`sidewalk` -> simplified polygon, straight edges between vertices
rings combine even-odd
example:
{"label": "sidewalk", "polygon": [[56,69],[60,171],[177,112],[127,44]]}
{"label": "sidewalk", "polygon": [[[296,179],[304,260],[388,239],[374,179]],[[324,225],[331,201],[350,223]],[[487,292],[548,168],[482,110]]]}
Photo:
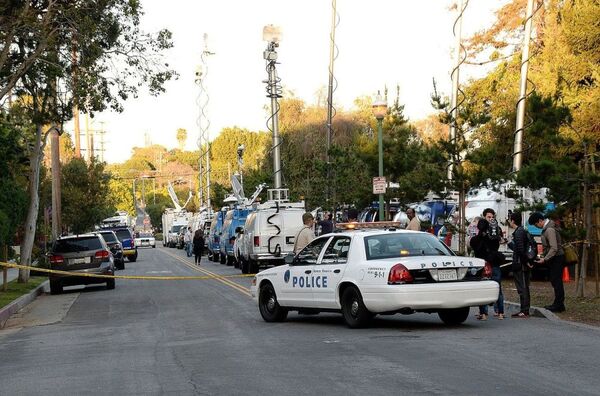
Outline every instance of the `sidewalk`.
{"label": "sidewalk", "polygon": [[[572,281],[564,283],[566,312],[552,314],[562,320],[587,324],[600,327],[600,297],[595,297],[595,282],[589,279],[586,283],[586,298],[576,298],[576,282]],[[549,281],[532,281],[530,285],[531,303],[532,306],[543,307],[552,303],[554,295],[553,289]],[[502,280],[503,291],[505,300],[507,300],[518,303],[519,299],[514,283],[513,278]]]}

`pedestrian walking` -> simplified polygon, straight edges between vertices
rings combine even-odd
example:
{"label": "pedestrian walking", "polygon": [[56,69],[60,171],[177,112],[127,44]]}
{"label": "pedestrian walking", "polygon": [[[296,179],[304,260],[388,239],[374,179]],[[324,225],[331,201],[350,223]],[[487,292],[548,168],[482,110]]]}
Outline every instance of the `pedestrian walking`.
{"label": "pedestrian walking", "polygon": [[409,220],[406,230],[419,231],[421,231],[421,227],[420,222],[418,218],[414,209],[413,208],[409,208],[406,210],[406,214]]}
{"label": "pedestrian walking", "polygon": [[509,218],[509,226],[514,229],[512,236],[512,240],[508,246],[513,252],[512,263],[511,270],[512,268],[514,282],[520,299],[520,311],[510,316],[513,318],[528,318],[530,314],[530,283],[531,271],[533,264],[527,256],[527,249],[528,237],[527,232],[522,225],[522,214],[519,212],[512,212]]}
{"label": "pedestrian walking", "polygon": [[204,245],[204,238],[203,233],[201,229],[199,229],[195,231],[192,243],[193,243],[193,251],[195,258],[195,264],[200,265],[202,253]]}
{"label": "pedestrian walking", "polygon": [[192,255],[192,242],[193,238],[192,236],[191,227],[187,227],[187,228],[184,235],[184,244],[187,256],[187,257],[191,257]]}
{"label": "pedestrian walking", "polygon": [[[494,316],[501,320],[504,319],[504,302],[501,284],[501,265],[504,261],[504,256],[499,252],[499,248],[502,237],[502,232],[495,218],[495,211],[490,208],[486,208],[483,212],[483,218],[477,223],[478,234],[470,239],[470,244],[476,257],[483,259],[490,263],[492,267],[492,280],[499,284],[499,293],[497,301],[494,304]],[[488,305],[479,306],[479,313],[476,318],[483,321],[488,319]]]}
{"label": "pedestrian walking", "polygon": [[298,232],[295,237],[294,247],[293,249],[295,255],[300,251],[313,240],[315,239],[315,235],[313,231],[314,221],[314,216],[309,212],[307,212],[302,215],[303,226]]}
{"label": "pedestrian walking", "polygon": [[528,218],[528,223],[542,229],[542,233],[541,237],[543,249],[543,257],[535,261],[536,265],[545,265],[548,267],[551,284],[554,290],[554,300],[552,304],[544,307],[553,312],[565,312],[565,307],[564,302],[565,298],[564,287],[562,279],[563,270],[565,266],[565,255],[561,236],[555,222],[547,218],[541,212],[535,212]]}

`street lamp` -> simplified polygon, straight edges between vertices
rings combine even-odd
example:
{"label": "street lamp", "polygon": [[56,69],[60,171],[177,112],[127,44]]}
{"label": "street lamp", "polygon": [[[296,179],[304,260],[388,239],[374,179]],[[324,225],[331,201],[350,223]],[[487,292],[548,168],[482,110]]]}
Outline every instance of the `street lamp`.
{"label": "street lamp", "polygon": [[[374,115],[378,122],[378,149],[379,171],[379,177],[381,181],[383,177],[383,152],[382,129],[382,122],[384,118],[387,113],[387,104],[382,97],[379,91],[372,106]],[[384,193],[379,193],[379,221],[385,221],[384,206]]]}

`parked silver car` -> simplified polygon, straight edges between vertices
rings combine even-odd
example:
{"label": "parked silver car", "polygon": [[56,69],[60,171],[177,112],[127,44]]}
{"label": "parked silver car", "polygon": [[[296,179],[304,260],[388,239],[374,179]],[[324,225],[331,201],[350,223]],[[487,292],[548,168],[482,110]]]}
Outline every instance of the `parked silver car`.
{"label": "parked silver car", "polygon": [[[50,269],[80,273],[93,274],[114,275],[115,269],[113,256],[104,239],[100,235],[94,234],[85,234],[80,235],[61,237],[55,241],[49,254],[50,264]],[[108,289],[115,289],[115,279],[97,278],[93,277],[64,275],[50,273],[49,275],[51,294],[61,294],[64,286],[87,284],[106,283]]]}

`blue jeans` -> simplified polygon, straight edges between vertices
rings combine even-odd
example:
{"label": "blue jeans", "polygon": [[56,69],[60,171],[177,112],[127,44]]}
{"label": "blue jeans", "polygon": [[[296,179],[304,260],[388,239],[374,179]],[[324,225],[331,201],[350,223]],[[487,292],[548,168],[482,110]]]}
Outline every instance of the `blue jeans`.
{"label": "blue jeans", "polygon": [[187,257],[191,257],[192,255],[192,243],[188,242],[186,242],[185,248],[187,255]]}
{"label": "blue jeans", "polygon": [[[492,275],[491,279],[499,284],[499,295],[497,300],[494,304],[494,310],[500,314],[504,314],[504,302],[501,283],[501,275],[502,275],[500,267],[492,267]],[[479,307],[479,314],[488,314],[488,305],[483,305]]]}

